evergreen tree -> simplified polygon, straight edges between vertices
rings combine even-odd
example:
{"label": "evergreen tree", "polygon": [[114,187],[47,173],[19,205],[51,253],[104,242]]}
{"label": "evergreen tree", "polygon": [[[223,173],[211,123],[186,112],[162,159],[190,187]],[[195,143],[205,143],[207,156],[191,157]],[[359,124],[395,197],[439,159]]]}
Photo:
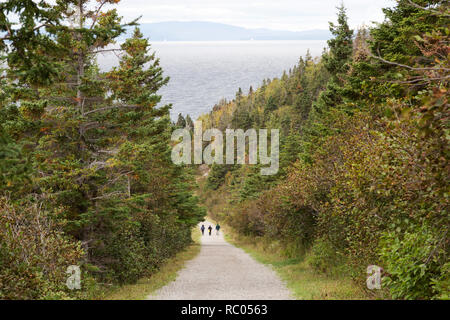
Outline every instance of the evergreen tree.
{"label": "evergreen tree", "polygon": [[[117,244],[106,237],[104,241],[110,244],[111,251],[103,252],[105,259],[110,259],[111,255],[117,259],[121,259],[125,264],[135,266],[126,274],[121,264],[117,265],[116,274],[122,274],[122,281],[135,280],[140,276],[144,267],[150,263],[150,268],[156,267],[157,263],[145,257],[149,256],[156,259],[155,247],[160,257],[169,257],[189,242],[191,229],[205,213],[197,207],[197,201],[191,193],[190,177],[182,169],[175,167],[171,161],[170,136],[171,130],[169,106],[155,107],[161,98],[156,91],[168,82],[168,78],[163,77],[162,70],[154,53],[149,55],[150,45],[137,27],[133,36],[122,45],[123,55],[118,66],[106,75],[111,80],[110,87],[114,101],[124,105],[135,105],[140,107],[115,114],[122,119],[123,129],[118,134],[119,139],[125,135],[127,139],[118,148],[117,152],[111,162],[115,164],[110,169],[111,179],[120,175],[124,177],[109,186],[105,193],[119,193],[123,196],[110,199],[104,209],[103,216],[109,216],[109,219],[117,220],[115,233],[124,234],[130,229],[133,233],[132,243],[127,244],[125,239],[121,241],[122,251],[117,251]],[[143,244],[134,251],[128,248],[136,242]],[[140,228],[135,227],[135,222],[139,223]],[[136,255],[140,256],[139,260],[133,259]],[[103,230],[102,234],[109,234]],[[122,202],[127,199],[126,205]]]}
{"label": "evergreen tree", "polygon": [[239,86],[239,88],[236,94],[236,105],[238,109],[240,107],[243,93],[241,88]]}
{"label": "evergreen tree", "polygon": [[179,112],[178,118],[176,124],[177,127],[184,128],[186,127],[186,121],[182,114],[180,113]]}
{"label": "evergreen tree", "polygon": [[[45,108],[45,120],[35,148],[36,166],[41,173],[37,181],[41,191],[55,207],[62,206],[66,207],[65,216],[69,223],[67,229],[74,237],[87,243],[91,243],[92,230],[99,217],[98,209],[103,201],[113,195],[104,192],[104,187],[110,183],[107,174],[111,165],[110,160],[120,141],[115,134],[122,125],[119,114],[139,107],[135,105],[128,105],[117,103],[108,94],[108,81],[100,71],[95,61],[95,57],[98,53],[109,51],[106,47],[112,44],[126,29],[115,9],[101,12],[102,4],[84,0],[68,1],[68,5],[61,12],[61,20],[67,27],[57,29],[56,36],[57,45],[64,48],[64,54],[60,55],[61,69],[54,85],[44,86],[39,89],[40,95],[47,97],[48,101]],[[112,0],[107,2],[116,3]]]}
{"label": "evergreen tree", "polygon": [[[120,48],[110,48],[132,23],[124,24],[115,9],[103,10],[105,4],[116,4],[116,0],[98,2],[85,0],[59,1],[53,6],[43,2],[11,0],[1,4],[0,31],[7,31],[0,41],[3,73],[7,76],[1,78],[0,99],[0,174],[1,192],[16,191],[21,184],[19,196],[23,193],[41,202],[50,212],[61,211],[54,219],[63,225],[65,234],[82,243],[87,263],[94,265],[91,270],[102,270],[98,274],[105,281],[129,282],[156,268],[165,259],[181,249],[190,242],[190,229],[204,215],[192,193],[191,177],[183,167],[175,167],[170,160],[170,139],[172,127],[169,118],[169,106],[156,107],[161,98],[156,91],[169,80],[164,77],[155,54],[148,54],[149,45],[138,29]],[[96,54],[112,51],[122,53],[120,65],[110,72],[101,72],[96,63]],[[14,31],[7,13],[19,13],[23,23]],[[31,174],[31,184],[22,183]]]}
{"label": "evergreen tree", "polygon": [[12,193],[16,196],[23,195],[24,191],[29,190],[31,164],[25,156],[21,146],[18,145],[8,136],[0,123],[0,194],[3,195],[6,193]]}
{"label": "evergreen tree", "polygon": [[[360,68],[368,71],[363,75],[384,80],[366,84],[365,92],[370,92],[375,102],[385,102],[388,98],[397,97],[402,97],[409,93],[413,95],[425,86],[417,83],[413,86],[406,86],[402,84],[411,71],[397,64],[412,66],[416,65],[429,66],[437,62],[432,58],[436,52],[427,51],[427,49],[417,45],[424,34],[433,34],[437,43],[438,33],[442,35],[448,34],[448,2],[437,0],[399,0],[395,7],[383,9],[386,19],[378,27],[371,30],[369,46],[373,57],[370,61],[370,65],[364,63]],[[420,104],[420,100],[415,101]]]}
{"label": "evergreen tree", "polygon": [[186,126],[191,129],[195,128],[194,127],[194,123],[192,119],[189,114],[187,114],[186,119]]}
{"label": "evergreen tree", "polygon": [[333,38],[327,41],[329,49],[327,53],[323,55],[324,65],[331,76],[331,78],[327,85],[326,90],[321,94],[317,103],[315,106],[315,111],[320,113],[333,107],[336,107],[343,102],[342,95],[342,88],[346,81],[346,74],[350,67],[353,49],[353,30],[350,29],[348,25],[348,19],[345,8],[343,4],[338,8],[337,19],[337,24],[330,22],[330,30],[333,36]]}
{"label": "evergreen tree", "polygon": [[348,25],[348,18],[346,12],[346,8],[342,5],[336,9],[338,9],[337,18],[337,25],[330,21],[330,31],[333,36],[333,38],[327,41],[329,49],[328,54],[324,56],[324,64],[328,71],[331,75],[331,79],[337,83],[342,83],[340,76],[346,73],[349,69],[349,63],[351,59],[353,48],[353,30],[350,29]]}
{"label": "evergreen tree", "polygon": [[[61,13],[66,7],[68,3],[63,2],[51,4],[26,0],[24,1],[8,1],[0,3],[0,75],[0,125],[1,173],[0,194],[6,191],[16,191],[11,194],[12,198],[20,198],[25,195],[16,188],[29,191],[32,187],[30,179],[23,180],[25,172],[31,171],[29,160],[37,137],[43,129],[41,120],[48,102],[46,98],[40,96],[39,88],[50,84],[55,81],[61,66],[59,58],[63,51],[55,41],[55,34],[60,27]],[[20,18],[20,23],[14,23],[11,18],[17,14]]]}

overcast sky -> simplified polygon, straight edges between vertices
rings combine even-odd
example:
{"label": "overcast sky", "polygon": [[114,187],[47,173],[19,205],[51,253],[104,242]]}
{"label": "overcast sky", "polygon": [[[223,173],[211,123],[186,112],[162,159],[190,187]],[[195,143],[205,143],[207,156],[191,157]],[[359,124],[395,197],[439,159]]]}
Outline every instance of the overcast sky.
{"label": "overcast sky", "polygon": [[[122,0],[119,5],[119,13],[128,20],[142,15],[141,22],[184,21],[207,21],[225,23],[250,28],[262,28],[297,31],[316,29],[328,29],[328,20],[336,21],[336,8],[342,0],[215,0]],[[381,8],[391,7],[395,4],[395,0],[345,0],[344,4],[347,8],[351,27],[355,28],[364,23],[368,25],[373,21],[382,21],[383,15]]]}

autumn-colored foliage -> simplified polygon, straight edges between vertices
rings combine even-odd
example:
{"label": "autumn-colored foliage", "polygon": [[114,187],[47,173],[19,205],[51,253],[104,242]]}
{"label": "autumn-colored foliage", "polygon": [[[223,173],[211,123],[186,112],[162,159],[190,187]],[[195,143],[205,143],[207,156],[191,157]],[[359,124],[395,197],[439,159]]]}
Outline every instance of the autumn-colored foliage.
{"label": "autumn-colored foliage", "polygon": [[214,213],[217,219],[223,219],[238,232],[282,242],[287,246],[295,244],[300,256],[306,250],[309,263],[320,272],[347,272],[361,286],[365,286],[367,265],[380,265],[384,270],[383,285],[394,299],[412,299],[449,298],[450,280],[448,256],[449,236],[449,116],[448,90],[449,84],[449,6],[445,2],[399,0],[395,8],[385,9],[386,21],[368,30],[359,30],[354,41],[347,23],[345,8],[339,8],[337,24],[329,25],[334,37],[320,60],[301,59],[298,65],[279,79],[265,80],[260,88],[229,102],[224,102],[202,118],[207,125],[239,128],[260,127],[279,128],[281,132],[280,173],[271,182],[256,176],[250,166],[234,167],[225,171],[213,165],[207,186],[229,195],[226,210]]}
{"label": "autumn-colored foliage", "polygon": [[[0,299],[41,299],[86,297],[101,284],[133,282],[155,271],[167,259],[191,243],[190,230],[204,215],[194,195],[191,173],[185,168],[175,166],[170,160],[170,138],[173,127],[169,117],[169,106],[158,106],[161,98],[156,92],[168,82],[150,45],[138,29],[119,48],[115,44],[128,27],[136,26],[136,22],[124,23],[116,9],[105,9],[104,4],[116,4],[117,0],[98,1],[78,0],[52,3],[29,1],[5,1],[0,4],[0,169]],[[69,265],[79,265],[83,270],[82,292],[66,290],[65,286],[66,270]],[[104,72],[96,65],[96,55],[113,51],[120,57],[120,65]],[[19,14],[23,23],[17,26],[10,19],[13,14]]]}

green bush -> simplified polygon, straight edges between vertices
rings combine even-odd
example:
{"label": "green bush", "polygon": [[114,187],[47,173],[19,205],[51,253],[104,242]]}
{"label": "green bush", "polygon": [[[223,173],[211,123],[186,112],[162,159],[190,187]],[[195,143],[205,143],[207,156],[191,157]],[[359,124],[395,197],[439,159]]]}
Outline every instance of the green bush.
{"label": "green bush", "polygon": [[445,269],[441,267],[442,262],[445,257],[445,250],[441,243],[446,239],[439,239],[429,226],[425,225],[410,227],[406,231],[399,228],[393,231],[387,232],[383,235],[381,242],[381,249],[380,253],[388,276],[383,279],[383,284],[390,290],[391,294],[394,299],[419,299],[442,298],[448,297],[449,293],[448,288],[449,271],[448,262]]}
{"label": "green bush", "polygon": [[35,204],[23,203],[19,206],[12,204],[7,198],[0,198],[0,299],[67,299],[74,298],[77,292],[71,291],[66,287],[67,267],[71,265],[80,265],[83,254],[80,243],[72,240],[65,236],[58,225],[53,222],[48,213]]}
{"label": "green bush", "polygon": [[338,252],[331,242],[323,238],[316,239],[306,260],[308,264],[316,270],[322,272],[322,273],[333,274],[340,268],[344,265],[344,256]]}
{"label": "green bush", "polygon": [[443,266],[441,270],[441,276],[435,279],[432,279],[433,287],[433,288],[437,293],[435,297],[433,298],[445,300],[450,300],[450,262],[446,262]]}

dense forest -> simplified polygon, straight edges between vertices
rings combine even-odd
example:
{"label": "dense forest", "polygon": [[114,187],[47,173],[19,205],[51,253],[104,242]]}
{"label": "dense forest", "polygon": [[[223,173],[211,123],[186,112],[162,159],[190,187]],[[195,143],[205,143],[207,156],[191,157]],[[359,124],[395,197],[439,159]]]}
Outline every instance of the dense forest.
{"label": "dense forest", "polygon": [[[0,284],[0,299],[59,299],[92,297],[102,285],[133,282],[156,271],[164,261],[191,243],[191,229],[205,214],[193,192],[192,169],[174,166],[170,158],[172,125],[169,115],[169,106],[156,107],[161,98],[156,91],[168,82],[148,41],[140,32],[136,21],[124,22],[115,9],[105,10],[105,5],[114,5],[120,1],[63,0],[55,1],[10,0],[0,3]],[[107,72],[100,71],[95,58],[101,52],[115,52],[120,58],[120,64]],[[69,265],[81,266],[83,282],[82,290],[70,290],[66,287],[67,269]],[[135,28],[133,35],[118,47],[113,44],[129,28]]]}
{"label": "dense forest", "polygon": [[345,7],[338,8],[337,23],[329,23],[333,37],[321,57],[314,58],[309,54],[299,60],[298,64],[279,78],[264,80],[260,88],[244,93],[240,88],[232,102],[223,100],[209,113],[200,118],[206,128],[227,129],[271,128],[280,129],[280,170],[276,176],[260,176],[258,165],[212,165],[201,197],[212,217],[227,224],[239,234],[281,243],[286,255],[304,255],[316,272],[348,274],[361,286],[365,286],[368,265],[377,265],[383,268],[383,285],[389,297],[396,299],[448,299],[450,291],[449,235],[449,109],[448,98],[450,45],[449,40],[450,9],[447,1],[399,0],[395,7],[384,9],[385,21],[370,28],[350,29]]}
{"label": "dense forest", "polygon": [[[191,230],[207,213],[239,234],[280,244],[286,256],[303,256],[318,273],[347,275],[363,288],[366,283],[368,265],[383,267],[383,297],[398,299],[450,299],[449,226],[449,151],[450,7],[447,0],[398,0],[395,7],[384,9],[385,21],[374,26],[350,30],[345,7],[338,7],[337,22],[329,24],[332,37],[321,57],[312,57],[309,53],[279,78],[264,80],[259,88],[239,89],[234,99],[220,101],[211,112],[200,117],[204,129],[280,129],[280,169],[276,175],[262,176],[260,172],[261,165],[212,165],[205,183],[196,188],[196,166],[176,166],[171,161],[172,133],[176,128],[193,127],[193,119],[180,115],[175,124],[170,121],[170,105],[162,106],[158,90],[168,83],[155,53],[139,28],[138,21],[124,21],[116,9],[107,9],[121,0],[58,0],[54,1],[9,0],[0,2],[0,299],[96,299],[104,288],[134,282],[157,271],[170,258],[191,244]],[[66,285],[67,269],[71,265],[81,266],[83,290],[70,290]],[[107,71],[100,70],[96,56],[108,52],[117,54],[120,64]]]}

